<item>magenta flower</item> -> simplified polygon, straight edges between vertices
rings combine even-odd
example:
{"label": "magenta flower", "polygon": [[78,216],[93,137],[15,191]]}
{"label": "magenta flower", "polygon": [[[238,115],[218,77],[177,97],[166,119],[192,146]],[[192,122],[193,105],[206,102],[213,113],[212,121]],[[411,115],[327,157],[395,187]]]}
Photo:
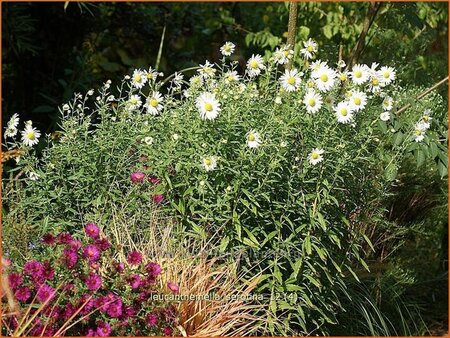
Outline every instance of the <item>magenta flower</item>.
{"label": "magenta flower", "polygon": [[160,194],[156,194],[158,195],[154,195],[152,198],[153,202],[157,204],[161,204],[162,203],[164,199],[164,195]]}
{"label": "magenta flower", "polygon": [[43,266],[43,270],[42,275],[43,279],[48,280],[52,280],[54,277],[55,272],[53,268],[51,267],[49,262],[44,262]]}
{"label": "magenta flower", "polygon": [[179,286],[177,284],[170,282],[169,283],[168,281],[167,286],[171,292],[175,294],[179,293]]}
{"label": "magenta flower", "polygon": [[168,327],[166,327],[162,330],[164,335],[167,336],[171,336],[173,332],[172,328]]}
{"label": "magenta flower", "polygon": [[97,324],[96,334],[101,337],[105,337],[109,336],[112,330],[111,327],[108,323],[102,321],[98,321]]}
{"label": "magenta flower", "polygon": [[83,250],[83,254],[85,258],[87,258],[89,262],[94,262],[98,260],[100,256],[100,252],[99,248],[96,245],[90,244],[86,246],[85,246]]}
{"label": "magenta flower", "polygon": [[158,319],[158,318],[155,314],[151,313],[146,316],[146,322],[149,327],[153,327],[157,325]]}
{"label": "magenta flower", "polygon": [[96,291],[97,290],[101,287],[102,281],[100,276],[96,274],[92,273],[90,275],[85,278],[86,287],[90,290],[92,291]]}
{"label": "magenta flower", "polygon": [[70,269],[74,268],[78,260],[78,257],[77,252],[75,249],[71,248],[65,248],[64,250],[62,259],[64,264]]}
{"label": "magenta flower", "polygon": [[145,267],[146,271],[149,275],[154,277],[160,274],[162,270],[160,265],[158,263],[150,262]]}
{"label": "magenta flower", "polygon": [[42,284],[39,288],[37,292],[37,298],[39,302],[45,302],[51,300],[55,295],[55,290],[50,286],[46,284]]}
{"label": "magenta flower", "polygon": [[8,275],[8,282],[11,289],[15,289],[21,285],[23,281],[23,279],[21,275],[19,273],[13,272]]}
{"label": "magenta flower", "polygon": [[49,233],[50,234],[45,234],[42,239],[42,242],[47,245],[51,245],[55,244],[56,240],[54,236],[53,235]]}
{"label": "magenta flower", "polygon": [[23,270],[26,275],[29,275],[35,280],[41,279],[43,274],[44,267],[42,263],[36,260],[32,260],[24,264]]}
{"label": "magenta flower", "polygon": [[94,300],[93,300],[91,295],[87,294],[85,294],[81,296],[77,306],[77,308],[81,308],[80,313],[82,315],[87,315],[93,308],[94,304]]}
{"label": "magenta flower", "polygon": [[88,329],[87,334],[86,332],[86,337],[95,337],[96,335],[96,331],[95,331],[92,329]]}
{"label": "magenta flower", "polygon": [[136,289],[140,287],[142,285],[142,281],[141,277],[137,274],[133,274],[135,275],[130,276],[128,280],[132,288],[132,289]]}
{"label": "magenta flower", "polygon": [[101,251],[105,251],[109,249],[111,245],[110,245],[109,241],[105,238],[101,239],[98,239],[93,243],[99,247]]}
{"label": "magenta flower", "polygon": [[135,183],[139,183],[143,182],[144,178],[145,178],[145,174],[141,172],[133,172],[130,176],[132,182]]}
{"label": "magenta flower", "polygon": [[127,318],[135,316],[137,312],[132,306],[126,306],[124,309],[124,317]]}
{"label": "magenta flower", "polygon": [[107,297],[103,297],[101,296],[94,299],[94,306],[97,310],[98,309],[103,312],[106,312],[107,306],[110,301]]}
{"label": "magenta flower", "polygon": [[127,257],[127,262],[131,265],[139,265],[142,261],[142,254],[139,252],[135,250],[129,253]]}
{"label": "magenta flower", "polygon": [[27,287],[22,287],[18,289],[17,290],[14,295],[17,300],[21,302],[25,302],[30,298],[31,294],[31,290]]}
{"label": "magenta flower", "polygon": [[116,262],[118,261],[114,262],[114,266],[117,272],[120,273],[124,271],[124,264],[121,262]]}
{"label": "magenta flower", "polygon": [[73,304],[69,303],[65,305],[64,309],[63,318],[66,320],[70,319],[75,313],[76,313],[77,309]]}
{"label": "magenta flower", "polygon": [[98,238],[99,236],[99,232],[100,232],[99,228],[96,224],[92,223],[88,223],[90,224],[86,224],[85,228],[85,232],[87,235],[88,236],[94,239]]}
{"label": "magenta flower", "polygon": [[158,177],[152,175],[152,176],[149,177],[150,184],[151,183],[155,185],[161,184],[159,183],[161,182],[160,179]]}
{"label": "magenta flower", "polygon": [[117,318],[121,316],[123,312],[123,304],[120,298],[108,305],[106,312],[111,318]]}
{"label": "magenta flower", "polygon": [[82,246],[82,244],[80,240],[72,240],[69,242],[69,246],[72,248],[76,250],[80,249]]}
{"label": "magenta flower", "polygon": [[61,233],[57,236],[57,242],[60,244],[69,244],[72,239],[73,241],[73,237],[68,233],[63,233],[65,232]]}

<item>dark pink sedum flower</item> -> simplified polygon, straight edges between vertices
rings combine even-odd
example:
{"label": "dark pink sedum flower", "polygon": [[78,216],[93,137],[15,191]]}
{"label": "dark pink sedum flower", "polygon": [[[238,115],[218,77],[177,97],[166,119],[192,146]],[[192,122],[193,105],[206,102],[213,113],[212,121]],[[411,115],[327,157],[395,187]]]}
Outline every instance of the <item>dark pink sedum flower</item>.
{"label": "dark pink sedum flower", "polygon": [[130,176],[131,181],[134,183],[139,183],[143,182],[144,178],[145,178],[145,174],[141,172],[133,172]]}
{"label": "dark pink sedum flower", "polygon": [[99,236],[100,231],[99,228],[96,224],[92,223],[87,223],[85,227],[85,231],[86,235],[94,239],[98,238]]}
{"label": "dark pink sedum flower", "polygon": [[105,251],[109,249],[111,245],[107,239],[105,238],[101,238],[103,239],[97,239],[94,243],[101,251]]}
{"label": "dark pink sedum flower", "polygon": [[100,252],[99,248],[96,245],[90,244],[86,246],[85,246],[83,250],[83,254],[85,258],[87,258],[89,262],[94,262],[98,260],[100,256]]}
{"label": "dark pink sedum flower", "polygon": [[56,243],[56,240],[54,236],[52,235],[54,234],[47,233],[49,234],[45,234],[42,239],[42,242],[47,245],[52,245]]}
{"label": "dark pink sedum flower", "polygon": [[167,285],[168,289],[173,293],[175,294],[179,293],[179,287],[176,283],[170,282],[168,282]]}
{"label": "dark pink sedum flower", "polygon": [[171,328],[167,326],[168,327],[166,327],[162,330],[164,335],[166,336],[170,336],[174,333],[173,332],[172,328]]}
{"label": "dark pink sedum flower", "polygon": [[102,337],[106,337],[110,335],[112,331],[111,326],[107,323],[102,321],[98,321],[97,324],[96,335]]}
{"label": "dark pink sedum flower", "polygon": [[160,194],[157,194],[152,197],[153,202],[156,204],[161,204],[164,200],[164,195]]}
{"label": "dark pink sedum flower", "polygon": [[68,233],[61,232],[57,237],[57,243],[60,244],[69,244],[73,239],[73,237]]}
{"label": "dark pink sedum flower", "polygon": [[142,279],[138,274],[134,274],[128,278],[128,280],[132,289],[136,289],[140,287],[142,284]]}
{"label": "dark pink sedum flower", "polygon": [[73,269],[78,261],[78,255],[76,250],[72,248],[65,248],[63,252],[62,262],[70,269]]}
{"label": "dark pink sedum flower", "polygon": [[96,274],[92,273],[86,277],[85,280],[86,286],[89,290],[94,291],[98,290],[101,287],[102,281],[100,276]]}
{"label": "dark pink sedum flower", "polygon": [[150,184],[151,183],[155,185],[161,184],[160,183],[161,181],[160,180],[157,176],[153,176],[153,175],[149,177]]}
{"label": "dark pink sedum flower", "polygon": [[42,263],[36,260],[32,260],[24,264],[24,266],[23,270],[26,275],[30,275],[34,280],[38,280],[42,278],[44,269],[44,267]]}
{"label": "dark pink sedum flower", "polygon": [[17,290],[14,295],[17,300],[21,302],[26,302],[31,296],[31,290],[27,287],[22,287],[18,289]]}
{"label": "dark pink sedum flower", "polygon": [[149,275],[154,277],[159,275],[160,274],[162,270],[160,265],[158,263],[150,262],[145,267],[146,271]]}
{"label": "dark pink sedum flower", "polygon": [[158,318],[155,314],[151,313],[146,316],[146,322],[149,327],[153,327],[157,325],[158,319]]}
{"label": "dark pink sedum flower", "polygon": [[50,286],[46,284],[42,284],[39,288],[37,292],[37,296],[36,296],[38,301],[43,303],[44,302],[51,300],[55,295],[55,290]]}
{"label": "dark pink sedum flower", "polygon": [[127,262],[131,265],[139,265],[142,261],[142,254],[139,252],[135,250],[129,253],[127,257]]}
{"label": "dark pink sedum flower", "polygon": [[8,283],[10,287],[10,288],[15,289],[21,285],[23,281],[23,279],[21,275],[19,273],[13,272],[8,275]]}

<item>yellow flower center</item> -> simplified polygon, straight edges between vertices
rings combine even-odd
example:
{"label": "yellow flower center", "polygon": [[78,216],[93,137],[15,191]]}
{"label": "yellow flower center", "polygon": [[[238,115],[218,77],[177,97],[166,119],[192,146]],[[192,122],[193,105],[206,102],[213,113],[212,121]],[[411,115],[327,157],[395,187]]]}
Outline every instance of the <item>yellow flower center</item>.
{"label": "yellow flower center", "polygon": [[141,82],[142,78],[143,77],[139,74],[136,74],[134,77],[134,81],[137,82]]}
{"label": "yellow flower center", "polygon": [[308,105],[312,107],[314,107],[316,104],[316,100],[314,98],[310,98],[308,101]]}
{"label": "yellow flower center", "polygon": [[383,77],[386,78],[386,79],[390,77],[390,75],[389,71],[384,71],[383,73]]}
{"label": "yellow flower center", "polygon": [[250,135],[249,133],[247,140],[248,138],[248,141],[252,142],[256,140],[256,138],[254,134],[252,132]]}
{"label": "yellow flower center", "polygon": [[29,131],[27,134],[27,138],[30,140],[35,140],[35,133],[33,131]]}
{"label": "yellow flower center", "polygon": [[340,111],[340,114],[345,117],[346,116],[348,115],[348,110],[346,108],[342,108]]}
{"label": "yellow flower center", "polygon": [[416,129],[415,131],[415,135],[419,136],[423,133],[418,129]]}
{"label": "yellow flower center", "polygon": [[227,78],[227,80],[231,82],[232,81],[234,81],[234,77],[231,75],[230,74]]}
{"label": "yellow flower center", "polygon": [[373,80],[371,81],[373,86],[377,86],[379,83],[378,79],[374,78],[375,79],[371,79]]}
{"label": "yellow flower center", "polygon": [[356,105],[360,105],[361,103],[361,99],[359,97],[355,97],[353,100]]}
{"label": "yellow flower center", "polygon": [[319,158],[319,154],[317,152],[313,152],[311,155],[311,158],[315,160]]}
{"label": "yellow flower center", "polygon": [[286,58],[289,54],[289,51],[288,50],[284,50],[283,53]]}
{"label": "yellow flower center", "polygon": [[224,51],[226,52],[230,52],[231,50],[231,46],[227,45],[226,44],[223,48]]}
{"label": "yellow flower center", "polygon": [[423,117],[423,121],[428,122],[429,118],[427,115],[424,115]]}
{"label": "yellow flower center", "polygon": [[153,74],[151,73],[147,73],[147,79],[152,80],[153,78]]}
{"label": "yellow flower center", "polygon": [[137,99],[134,98],[130,100],[130,103],[134,105],[137,104]]}
{"label": "yellow flower center", "polygon": [[347,75],[345,74],[341,74],[340,73],[339,78],[341,81],[345,81],[347,79]]}
{"label": "yellow flower center", "polygon": [[252,60],[249,65],[250,65],[250,67],[254,69],[258,68],[258,62],[256,60]]}
{"label": "yellow flower center", "polygon": [[156,98],[151,98],[149,102],[151,106],[156,108],[158,105],[158,100],[154,99]]}
{"label": "yellow flower center", "polygon": [[360,70],[356,70],[354,73],[354,74],[356,78],[360,78],[362,76],[362,72]]}
{"label": "yellow flower center", "polygon": [[314,49],[313,46],[312,47],[311,45],[307,47],[307,51],[312,52],[313,52]]}
{"label": "yellow flower center", "polygon": [[327,82],[328,81],[328,77],[327,74],[323,74],[320,76],[320,80],[324,82]]}
{"label": "yellow flower center", "polygon": [[289,83],[287,84],[294,85],[296,81],[295,77],[291,76],[292,77],[289,77],[287,82]]}
{"label": "yellow flower center", "polygon": [[209,159],[205,159],[204,162],[206,166],[210,166],[212,164],[212,160],[208,158]]}
{"label": "yellow flower center", "polygon": [[213,107],[211,103],[207,102],[206,104],[205,102],[204,109],[209,112],[213,110]]}

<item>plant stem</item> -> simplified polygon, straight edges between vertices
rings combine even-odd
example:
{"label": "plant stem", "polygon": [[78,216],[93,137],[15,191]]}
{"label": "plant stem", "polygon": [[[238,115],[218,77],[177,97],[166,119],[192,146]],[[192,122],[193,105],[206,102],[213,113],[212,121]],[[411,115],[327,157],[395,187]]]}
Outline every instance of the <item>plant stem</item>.
{"label": "plant stem", "polygon": [[[418,100],[425,96],[440,86],[445,83],[449,80],[449,76],[448,76],[436,83],[431,87],[427,89],[421,93],[416,97],[416,100]],[[411,104],[408,104],[404,106],[397,111],[396,114],[399,115],[406,110],[411,107]]]}
{"label": "plant stem", "polygon": [[[293,51],[295,47],[296,28],[297,14],[297,2],[290,2],[289,10],[288,31],[287,42],[287,46],[288,44]],[[295,55],[294,53],[294,57],[290,60],[286,66],[287,69],[291,69],[294,59]]]}

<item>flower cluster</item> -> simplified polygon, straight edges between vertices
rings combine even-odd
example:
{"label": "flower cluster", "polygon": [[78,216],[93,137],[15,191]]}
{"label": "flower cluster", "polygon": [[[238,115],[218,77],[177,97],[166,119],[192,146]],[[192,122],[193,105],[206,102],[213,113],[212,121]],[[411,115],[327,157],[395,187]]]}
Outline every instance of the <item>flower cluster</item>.
{"label": "flower cluster", "polygon": [[[23,267],[8,273],[8,282],[16,300],[23,306],[30,306],[30,316],[36,315],[30,327],[30,334],[34,336],[61,334],[95,336],[130,335],[172,335],[177,319],[176,310],[172,305],[152,300],[151,295],[160,291],[173,293],[177,293],[179,289],[178,285],[172,282],[168,283],[165,290],[158,290],[157,279],[162,272],[161,266],[154,262],[144,263],[143,254],[135,250],[128,253],[126,263],[112,259],[113,255],[109,241],[101,235],[99,227],[92,222],[84,227],[86,237],[83,241],[75,238],[71,234],[64,232],[57,235],[47,234],[41,239],[45,249],[50,250],[54,259],[43,260],[33,259],[26,262]],[[19,324],[14,316],[10,321],[12,331]]]}

